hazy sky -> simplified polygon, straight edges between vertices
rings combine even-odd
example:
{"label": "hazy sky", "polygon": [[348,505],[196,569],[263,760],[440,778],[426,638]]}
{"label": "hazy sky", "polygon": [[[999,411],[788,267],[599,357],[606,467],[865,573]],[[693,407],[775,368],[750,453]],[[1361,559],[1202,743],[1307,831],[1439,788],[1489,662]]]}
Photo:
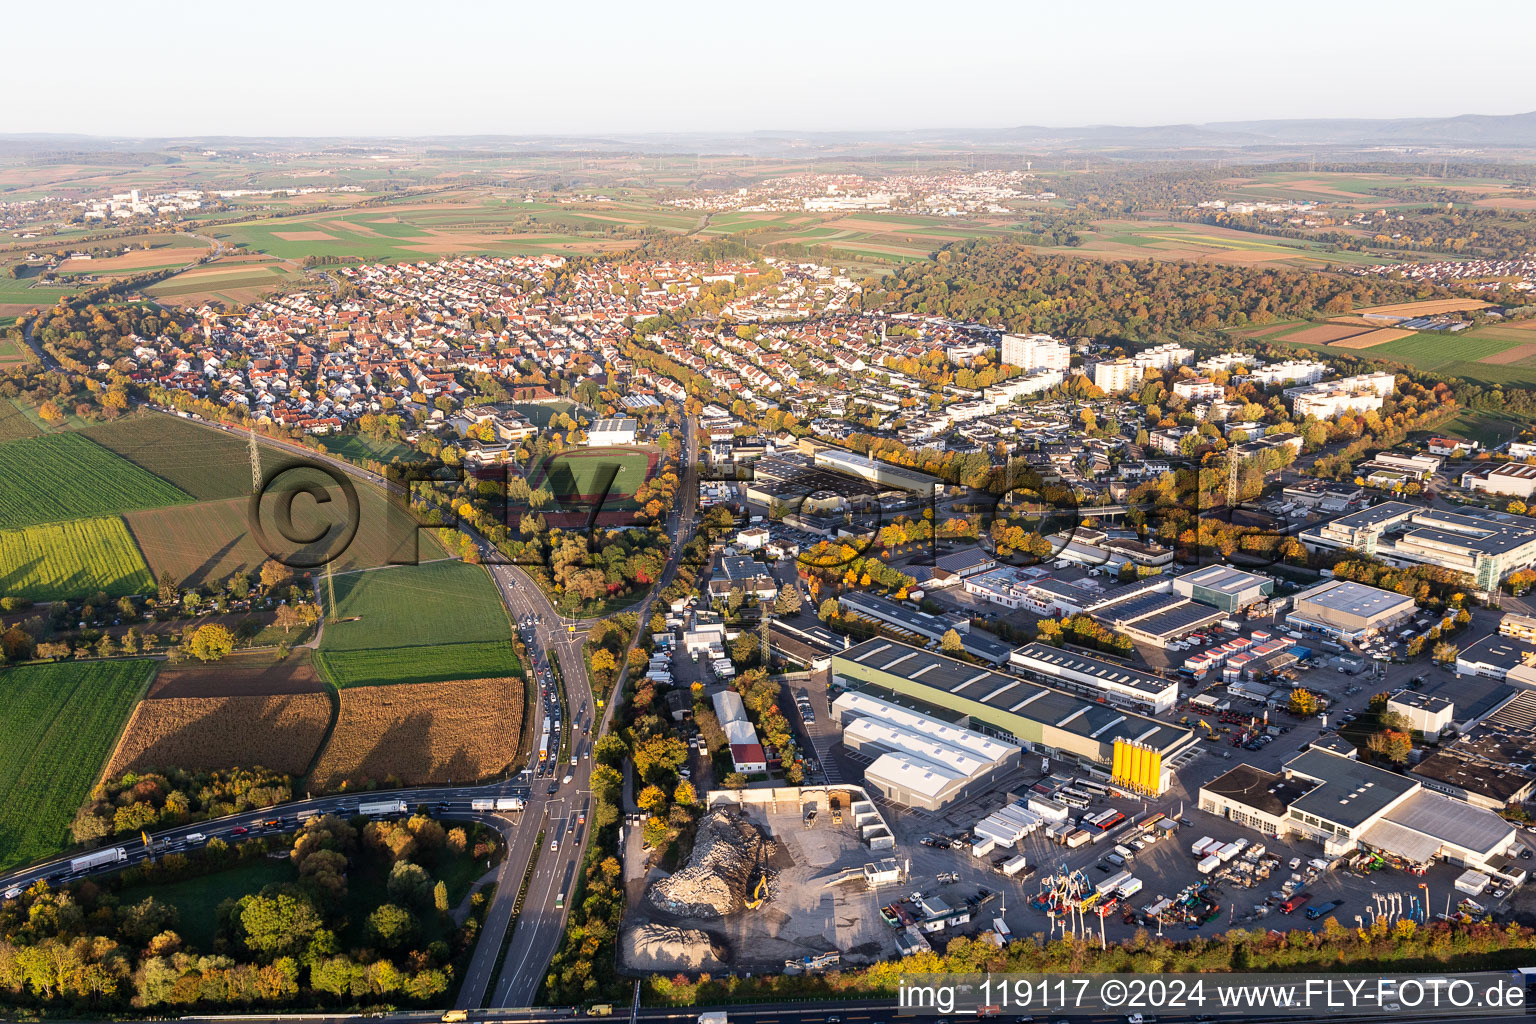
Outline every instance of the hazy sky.
{"label": "hazy sky", "polygon": [[1093,0],[1037,2],[655,2],[338,2],[87,3],[20,4],[6,12],[7,52],[0,64],[0,132],[77,132],[106,135],[537,134],[656,131],[845,130],[1161,123],[1279,117],[1379,117],[1521,112],[1536,109],[1536,77],[1530,70],[1536,3],[1304,0],[1283,4]]}

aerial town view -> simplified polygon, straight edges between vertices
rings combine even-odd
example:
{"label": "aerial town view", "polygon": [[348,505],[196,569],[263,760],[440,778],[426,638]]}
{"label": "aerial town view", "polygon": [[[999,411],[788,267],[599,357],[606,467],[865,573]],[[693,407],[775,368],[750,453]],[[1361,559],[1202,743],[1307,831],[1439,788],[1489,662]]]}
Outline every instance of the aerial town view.
{"label": "aerial town view", "polygon": [[1106,2],[1101,12],[1004,6],[738,9],[444,5],[107,6],[11,11],[0,124],[0,1020],[92,1020],[890,1024],[900,1021],[1522,1020],[1536,975],[1536,91],[1531,10],[1476,1],[1453,12],[1479,39],[1427,89],[1401,80],[1447,14],[1413,0],[1272,9]]}

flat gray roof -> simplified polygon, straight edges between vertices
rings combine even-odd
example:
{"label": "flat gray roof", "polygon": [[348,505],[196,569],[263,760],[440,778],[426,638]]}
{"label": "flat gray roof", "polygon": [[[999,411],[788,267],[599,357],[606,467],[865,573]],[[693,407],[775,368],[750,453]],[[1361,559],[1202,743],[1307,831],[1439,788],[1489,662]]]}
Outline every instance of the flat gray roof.
{"label": "flat gray roof", "polygon": [[1330,610],[1365,617],[1373,616],[1397,609],[1405,605],[1416,606],[1414,598],[1347,580],[1333,580],[1298,594],[1295,599],[1298,605],[1305,602]]}
{"label": "flat gray roof", "polygon": [[1286,771],[1316,780],[1321,784],[1294,802],[1294,808],[1349,828],[1358,827],[1417,785],[1414,781],[1350,758],[1339,756],[1314,748],[1300,754],[1284,764]]}
{"label": "flat gray roof", "polygon": [[1259,574],[1248,572],[1229,566],[1217,564],[1200,568],[1176,577],[1178,581],[1229,594],[1236,594],[1253,587],[1272,581],[1269,577]]}
{"label": "flat gray roof", "polygon": [[1436,793],[1420,790],[1394,809],[1383,819],[1415,832],[1432,837],[1445,844],[1485,854],[1490,853],[1513,833],[1513,826],[1494,813]]}

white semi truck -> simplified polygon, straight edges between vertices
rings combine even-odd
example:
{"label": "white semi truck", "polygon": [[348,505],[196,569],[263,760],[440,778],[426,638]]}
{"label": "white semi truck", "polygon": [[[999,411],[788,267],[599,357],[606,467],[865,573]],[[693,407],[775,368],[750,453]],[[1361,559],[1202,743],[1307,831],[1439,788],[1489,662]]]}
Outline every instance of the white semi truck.
{"label": "white semi truck", "polygon": [[391,800],[364,802],[359,804],[358,814],[365,816],[375,816],[406,813],[408,809],[405,801],[399,799]]}
{"label": "white semi truck", "polygon": [[100,850],[72,859],[70,863],[71,872],[76,874],[106,866],[121,863],[127,860],[127,855],[123,846]]}

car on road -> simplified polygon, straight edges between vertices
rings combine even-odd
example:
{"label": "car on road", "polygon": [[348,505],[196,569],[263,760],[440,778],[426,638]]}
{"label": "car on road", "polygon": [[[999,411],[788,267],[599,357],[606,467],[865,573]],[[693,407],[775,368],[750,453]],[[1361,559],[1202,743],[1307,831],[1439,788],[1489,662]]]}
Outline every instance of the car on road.
{"label": "car on road", "polygon": [[244,835],[248,833],[248,828],[244,826],[236,826],[231,831],[231,835]]}
{"label": "car on road", "polygon": [[550,848],[552,852],[557,851],[559,847],[559,843],[558,839],[551,840]]}

